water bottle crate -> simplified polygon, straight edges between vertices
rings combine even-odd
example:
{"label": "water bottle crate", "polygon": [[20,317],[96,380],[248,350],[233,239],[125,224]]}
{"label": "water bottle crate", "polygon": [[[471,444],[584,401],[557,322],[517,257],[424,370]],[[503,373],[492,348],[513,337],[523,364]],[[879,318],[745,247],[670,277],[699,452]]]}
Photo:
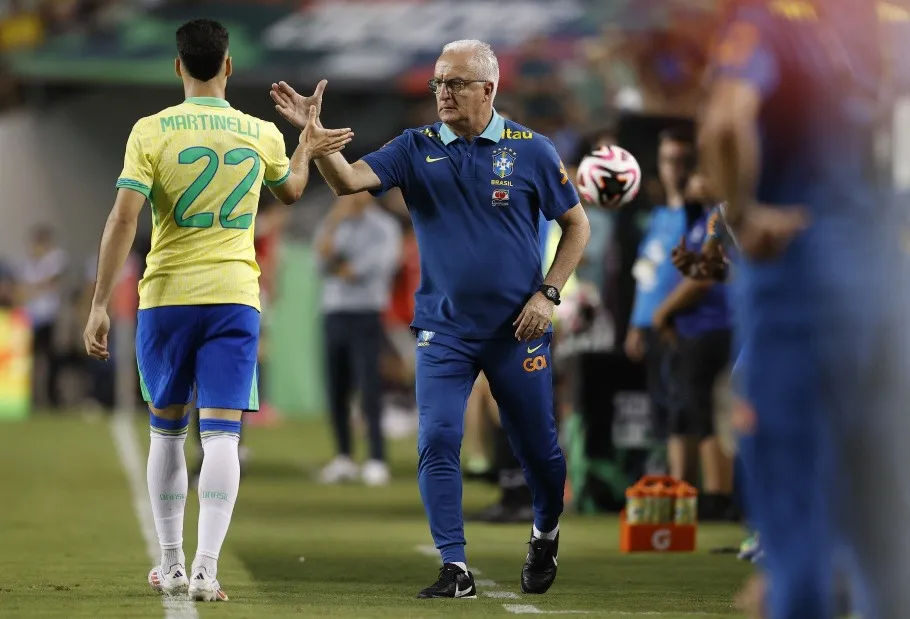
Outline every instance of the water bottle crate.
{"label": "water bottle crate", "polygon": [[667,476],[645,476],[626,491],[627,502],[620,519],[620,548],[622,552],[690,552],[695,550],[697,525],[697,490],[686,483]]}
{"label": "water bottle crate", "polygon": [[630,525],[624,509],[620,521],[620,549],[622,553],[643,552],[693,552],[696,548],[696,542],[697,524],[685,525],[678,525],[670,523]]}

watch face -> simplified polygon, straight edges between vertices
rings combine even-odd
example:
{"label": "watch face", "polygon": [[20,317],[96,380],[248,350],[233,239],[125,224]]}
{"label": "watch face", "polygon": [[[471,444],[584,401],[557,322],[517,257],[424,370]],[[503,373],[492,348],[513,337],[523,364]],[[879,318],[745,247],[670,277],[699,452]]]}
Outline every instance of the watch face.
{"label": "watch face", "polygon": [[551,287],[552,288],[547,288],[546,292],[546,296],[551,299],[555,299],[557,295],[557,293],[556,289]]}

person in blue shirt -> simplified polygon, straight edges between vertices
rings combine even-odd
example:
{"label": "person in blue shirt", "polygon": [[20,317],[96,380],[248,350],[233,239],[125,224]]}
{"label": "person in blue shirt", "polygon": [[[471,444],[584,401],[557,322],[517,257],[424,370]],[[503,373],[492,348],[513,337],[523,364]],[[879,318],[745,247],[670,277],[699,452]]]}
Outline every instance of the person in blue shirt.
{"label": "person in blue shirt", "polygon": [[[523,593],[545,593],[555,579],[566,466],[558,441],[553,401],[550,321],[561,290],[578,263],[590,233],[584,210],[550,139],[497,115],[493,107],[499,75],[497,58],[487,43],[470,40],[445,45],[428,86],[435,95],[440,122],[407,131],[352,165],[342,156],[319,159],[316,165],[337,195],[367,190],[378,194],[399,186],[410,211],[420,250],[421,284],[415,296],[415,313],[412,325],[417,334],[416,393],[419,414],[418,483],[433,537],[444,561],[436,582],[419,593],[417,597],[475,597],[477,588],[467,566],[462,514],[460,456],[466,400],[479,371],[484,371],[499,407],[501,419],[532,492],[534,516],[530,546],[519,582]],[[279,112],[295,126],[305,127],[307,140],[317,145],[326,135],[317,121],[323,81],[312,97],[302,97],[284,83],[273,85],[272,95]],[[564,229],[556,256],[545,277],[542,270],[538,223],[540,212]]]}
{"label": "person in blue shirt", "polygon": [[655,311],[681,280],[670,259],[671,252],[688,227],[684,191],[694,167],[694,147],[691,132],[676,128],[663,131],[659,137],[658,166],[660,180],[666,195],[666,204],[653,208],[645,236],[639,245],[638,257],[632,268],[632,274],[636,281],[635,296],[630,322],[624,345],[625,352],[632,361],[645,361],[649,396],[651,401],[655,438],[659,441],[666,440],[671,393],[670,376],[672,349],[659,330],[653,329],[653,318]]}
{"label": "person in blue shirt", "polygon": [[[658,306],[653,315],[653,326],[660,331],[671,330],[675,342],[674,359],[671,372],[675,395],[669,410],[668,462],[670,476],[694,483],[699,482],[699,520],[728,520],[733,512],[730,462],[724,453],[714,427],[716,384],[729,363],[731,348],[731,323],[726,286],[708,279],[683,278]],[[703,182],[704,176],[695,173],[690,180],[690,193],[687,205],[687,231],[671,254],[671,259],[682,248],[700,249],[708,237],[712,208],[705,206],[711,202],[707,195],[697,195],[693,192]],[[692,465],[696,461],[700,466],[701,476]]]}
{"label": "person in blue shirt", "polygon": [[[704,242],[699,246],[690,235],[687,243],[682,243],[674,249],[671,257],[674,265],[687,280],[702,286],[726,283],[730,274],[730,262],[737,260],[736,240],[727,227],[723,215],[725,207],[721,204],[712,208],[706,219]],[[745,499],[745,487],[748,482],[743,455],[752,448],[754,441],[748,429],[754,416],[752,409],[739,393],[739,378],[748,347],[735,341],[731,349],[737,352],[732,370],[731,383],[733,390],[733,404],[730,421],[736,430],[748,430],[738,436],[738,449],[734,462],[733,487],[739,499],[738,505],[747,520],[752,518]],[[762,556],[758,533],[754,531],[742,542],[738,556],[740,560],[757,562]],[[731,308],[728,307],[728,323]],[[728,298],[726,302],[730,304],[733,300]]]}
{"label": "person in blue shirt", "polygon": [[754,410],[753,448],[748,451],[749,501],[762,540],[768,583],[767,605],[771,619],[833,617],[833,566],[837,558],[851,569],[860,616],[871,618],[902,617],[910,606],[910,588],[904,586],[910,554],[905,522],[910,516],[899,454],[907,435],[907,415],[889,413],[892,364],[883,363],[890,315],[882,283],[889,266],[881,260],[891,240],[872,179],[875,128],[885,68],[877,30],[876,3],[865,0],[829,0],[825,2],[741,2],[734,10],[717,47],[701,139],[705,163],[727,203],[726,217],[742,251],[735,280],[737,322],[749,350],[738,369],[743,394]]}

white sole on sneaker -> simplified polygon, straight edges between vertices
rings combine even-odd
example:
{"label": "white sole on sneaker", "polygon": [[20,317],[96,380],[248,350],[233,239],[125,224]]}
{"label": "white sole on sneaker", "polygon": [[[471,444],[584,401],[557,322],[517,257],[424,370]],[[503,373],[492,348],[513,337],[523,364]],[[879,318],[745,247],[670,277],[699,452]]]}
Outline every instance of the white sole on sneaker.
{"label": "white sole on sneaker", "polygon": [[361,479],[366,486],[373,487],[378,487],[387,486],[391,480],[389,468],[384,462],[371,460],[364,464],[361,473]]}
{"label": "white sole on sneaker", "polygon": [[189,589],[189,582],[187,577],[185,568],[182,566],[177,566],[170,574],[162,575],[160,566],[156,566],[149,571],[148,578],[148,584],[155,590],[169,597],[186,596]]}
{"label": "white sole on sneaker", "polygon": [[217,580],[199,579],[194,578],[188,589],[189,598],[193,601],[202,602],[225,602],[229,600],[228,596],[222,589]]}

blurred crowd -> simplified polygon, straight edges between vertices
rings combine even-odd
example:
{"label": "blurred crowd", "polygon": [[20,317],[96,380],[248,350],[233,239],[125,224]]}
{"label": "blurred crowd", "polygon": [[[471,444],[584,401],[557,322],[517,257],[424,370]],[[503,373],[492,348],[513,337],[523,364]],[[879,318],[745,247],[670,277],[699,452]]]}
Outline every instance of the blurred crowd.
{"label": "blurred crowd", "polygon": [[[588,205],[592,236],[579,269],[567,287],[556,316],[555,367],[562,440],[569,459],[572,502],[580,510],[621,508],[626,487],[642,474],[666,471],[701,488],[703,520],[735,518],[732,465],[721,422],[731,337],[724,285],[695,289],[673,269],[669,255],[682,237],[695,244],[704,233],[712,196],[699,175],[692,134],[712,23],[680,15],[671,28],[622,34],[606,28],[600,36],[575,42],[570,54],[555,54],[548,39],[532,37],[519,52],[511,87],[497,97],[497,110],[553,140],[572,177],[581,157],[597,147],[619,144],[638,157],[645,179],[639,199],[615,213]],[[326,484],[357,479],[374,486],[388,483],[385,439],[410,435],[417,429],[413,388],[415,339],[409,328],[420,273],[416,242],[401,194],[393,191],[378,201],[365,193],[336,200],[310,239],[320,270],[329,422],[337,442],[337,455],[319,474]],[[72,261],[60,246],[51,227],[33,229],[29,254],[0,258],[0,307],[23,307],[34,328],[34,401],[36,408],[114,407],[113,364],[91,363],[81,352],[81,331],[94,285],[95,259],[84,259],[79,286],[71,286]],[[501,500],[475,517],[496,522],[528,521],[531,496],[498,421],[495,401],[481,376],[468,403],[464,457],[466,475],[500,485]],[[37,45],[48,32],[99,27],[126,9],[119,0],[48,0],[31,2],[0,2],[0,51]],[[265,322],[280,291],[276,274],[288,215],[284,209],[264,201],[256,225]],[[138,241],[121,281],[126,296],[134,295],[149,240]],[[437,121],[434,99],[413,100],[410,127]],[[559,226],[551,226],[543,248],[545,269],[558,243]],[[369,455],[362,466],[353,459],[361,427]],[[264,339],[261,354],[264,375],[268,373],[268,341]],[[389,127],[389,138],[402,128]]]}

